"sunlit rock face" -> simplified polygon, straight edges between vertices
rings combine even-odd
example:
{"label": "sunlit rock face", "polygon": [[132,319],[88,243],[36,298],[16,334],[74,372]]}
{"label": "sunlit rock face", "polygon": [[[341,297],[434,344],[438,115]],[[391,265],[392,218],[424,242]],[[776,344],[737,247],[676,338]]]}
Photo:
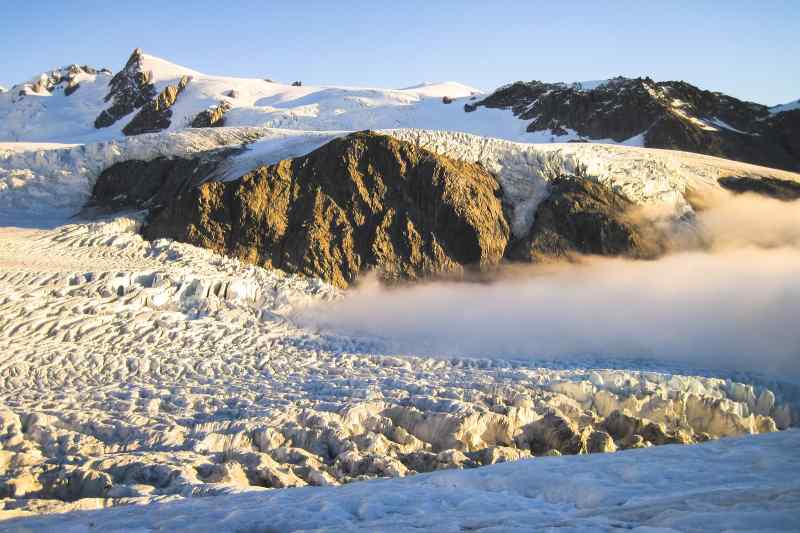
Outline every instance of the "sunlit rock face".
{"label": "sunlit rock face", "polygon": [[188,158],[162,157],[149,161],[125,160],[104,170],[96,181],[89,205],[106,209],[151,207],[153,211],[142,233],[146,238],[173,238],[264,266],[320,278],[339,287],[347,287],[368,271],[377,271],[385,281],[421,279],[445,273],[462,273],[464,269],[487,271],[505,261],[526,263],[559,260],[585,254],[653,258],[665,252],[666,232],[644,218],[635,216],[636,204],[611,187],[580,173],[580,165],[569,174],[562,157],[554,152],[540,162],[547,170],[549,181],[540,204],[528,206],[531,223],[519,224],[513,186],[507,188],[506,178],[489,174],[482,165],[460,162],[384,135],[362,132],[333,140],[307,155],[268,166],[260,166],[236,180],[224,182],[215,179],[239,149],[214,150]]}
{"label": "sunlit rock face", "polygon": [[175,103],[180,95],[191,81],[191,76],[182,76],[176,85],[167,85],[156,97],[144,104],[138,112],[122,130],[125,135],[137,135],[145,133],[152,133],[167,129],[171,125],[172,110],[171,108]]}
{"label": "sunlit rock face", "polygon": [[[197,114],[190,125],[194,128],[217,127],[221,127],[225,125],[225,115],[231,108],[231,104],[225,101],[223,101]],[[231,94],[230,98],[235,98]]]}
{"label": "sunlit rock face", "polygon": [[368,270],[377,270],[386,280],[413,279],[432,274],[460,271],[464,267],[487,268],[500,264],[509,236],[509,227],[503,213],[498,182],[479,165],[460,162],[383,135],[363,131],[332,141],[307,155],[258,168],[233,182],[209,182],[188,190],[154,212],[142,232],[149,239],[166,237],[212,249],[256,264],[320,278],[339,287],[347,286]]}

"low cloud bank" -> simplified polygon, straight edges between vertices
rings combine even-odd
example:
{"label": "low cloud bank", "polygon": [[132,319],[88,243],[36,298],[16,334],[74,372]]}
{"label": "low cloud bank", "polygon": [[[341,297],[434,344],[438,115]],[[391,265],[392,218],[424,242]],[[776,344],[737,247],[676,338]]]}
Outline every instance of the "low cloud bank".
{"label": "low cloud bank", "polygon": [[656,261],[590,258],[578,263],[517,268],[489,283],[439,282],[388,288],[369,280],[335,303],[307,310],[298,319],[308,325],[343,334],[383,339],[387,351],[418,354],[513,358],[553,358],[590,355],[618,358],[648,358],[706,367],[800,376],[800,204],[742,196],[727,198],[699,214],[692,249],[679,250]]}

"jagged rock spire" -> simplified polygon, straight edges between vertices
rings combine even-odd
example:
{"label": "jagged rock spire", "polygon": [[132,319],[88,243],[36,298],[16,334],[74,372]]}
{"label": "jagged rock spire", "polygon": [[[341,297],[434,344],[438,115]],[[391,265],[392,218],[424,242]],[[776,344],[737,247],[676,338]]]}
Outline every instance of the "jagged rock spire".
{"label": "jagged rock spire", "polygon": [[114,76],[109,83],[109,91],[105,98],[106,102],[113,101],[112,105],[100,113],[94,124],[97,129],[110,126],[120,118],[143,106],[156,97],[156,90],[152,83],[152,73],[143,69],[143,51],[139,48],[135,48],[123,69]]}

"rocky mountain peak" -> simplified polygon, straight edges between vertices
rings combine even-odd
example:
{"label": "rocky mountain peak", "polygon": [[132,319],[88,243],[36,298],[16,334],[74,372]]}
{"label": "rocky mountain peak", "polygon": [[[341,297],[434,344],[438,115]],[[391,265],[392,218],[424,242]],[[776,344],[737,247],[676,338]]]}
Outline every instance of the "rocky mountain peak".
{"label": "rocky mountain peak", "polygon": [[510,110],[518,118],[528,121],[527,132],[550,132],[556,140],[560,137],[574,141],[604,141],[625,142],[647,147],[675,149],[713,155],[791,170],[800,169],[800,153],[797,149],[800,126],[800,117],[793,117],[788,110],[776,112],[765,106],[740,100],[718,92],[706,91],[684,81],[657,82],[647,77],[631,78],[617,77],[603,82],[582,84],[548,83],[538,81],[518,82],[503,86],[481,100],[465,105],[465,111],[472,112],[481,107]]}
{"label": "rocky mountain peak", "polygon": [[125,67],[114,76],[109,83],[109,91],[105,97],[106,102],[112,101],[112,105],[100,113],[94,124],[97,129],[110,126],[120,118],[143,106],[155,98],[157,93],[152,81],[153,76],[151,72],[145,70],[143,64],[143,51],[136,47],[127,61]]}
{"label": "rocky mountain peak", "polygon": [[99,74],[110,75],[110,71],[106,69],[96,69],[87,65],[81,65],[74,64],[54,69],[43,73],[29,81],[20,85],[16,85],[11,89],[15,92],[17,97],[23,97],[27,95],[51,95],[59,90],[63,90],[64,94],[68,96],[77,90],[79,85],[79,79],[81,75],[87,75],[94,76]]}
{"label": "rocky mountain peak", "polygon": [[124,70],[131,71],[140,68],[143,62],[144,54],[143,50],[137,47],[133,50],[126,63]]}

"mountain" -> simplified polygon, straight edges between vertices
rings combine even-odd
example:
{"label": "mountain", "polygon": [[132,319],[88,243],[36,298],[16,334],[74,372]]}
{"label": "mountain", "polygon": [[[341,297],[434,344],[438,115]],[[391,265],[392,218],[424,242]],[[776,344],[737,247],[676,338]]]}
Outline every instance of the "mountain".
{"label": "mountain", "polygon": [[[463,266],[490,267],[500,263],[509,237],[509,226],[504,217],[499,184],[481,165],[462,162],[421,149],[411,143],[369,132],[359,132],[334,140],[307,155],[257,168],[236,181],[210,181],[166,199],[164,207],[155,209],[142,234],[146,239],[170,238],[207,248],[260,265],[320,278],[344,288],[366,270],[378,270],[386,279],[415,279],[442,272],[460,271]],[[98,181],[95,189],[107,182],[117,182],[113,167]]]}
{"label": "mountain", "polygon": [[745,102],[718,92],[709,92],[682,81],[656,82],[648,78],[619,78],[583,84],[546,83],[538,81],[514,83],[500,88],[483,99],[465,105],[465,111],[473,112],[481,108],[508,110],[527,123],[526,131],[533,133],[546,132],[564,140],[577,141],[613,142],[702,153],[774,167],[792,170],[800,168],[800,114],[789,105],[772,108],[750,102]]}
{"label": "mountain", "polygon": [[771,108],[695,87],[680,81],[657,82],[647,78],[620,78],[573,83],[516,82],[486,94],[458,82],[424,83],[400,89],[385,89],[303,85],[301,81],[281,83],[270,80],[211,76],[166,61],[135,49],[119,73],[74,65],[52,71],[0,95],[0,141],[25,141],[87,143],[159,131],[176,131],[191,127],[256,126],[312,131],[352,131],[370,129],[412,128],[455,131],[528,143],[584,141],[684,150],[790,170],[800,169],[800,113],[796,102]]}
{"label": "mountain", "polygon": [[[136,49],[116,75],[104,70],[82,77],[79,89],[68,94],[57,86],[48,85],[52,90],[31,90],[32,82],[13,87],[9,93],[0,94],[0,141],[83,143],[97,142],[157,131],[177,131],[192,127],[229,126],[258,126],[298,130],[339,131],[407,127],[469,131],[488,136],[523,139],[515,134],[519,121],[502,113],[487,112],[478,121],[463,112],[463,102],[480,91],[457,82],[425,83],[403,89],[385,89],[304,85],[300,82],[282,83],[270,80],[211,76],[169,62]],[[451,105],[444,104],[444,99],[462,102]]]}
{"label": "mountain", "polygon": [[[439,274],[494,270],[501,262],[538,263],[591,255],[652,259],[667,253],[676,229],[689,238],[697,229],[694,206],[725,192],[753,192],[791,202],[800,195],[800,175],[716,158],[678,152],[577,143],[549,146],[525,145],[455,133],[395,129],[387,132],[360,132],[328,138],[301,132],[281,132],[291,140],[268,138],[252,141],[243,149],[221,138],[219,146],[193,153],[160,151],[161,156],[143,155],[106,165],[93,186],[89,207],[107,212],[148,209],[150,213],[141,234],[153,242],[165,238],[192,244],[257,265],[321,279],[337,287],[346,288],[370,270],[387,280],[416,280]],[[148,137],[155,147],[199,134],[200,129]],[[303,153],[287,157],[286,143]],[[201,145],[198,140],[180,142],[181,147]]]}

